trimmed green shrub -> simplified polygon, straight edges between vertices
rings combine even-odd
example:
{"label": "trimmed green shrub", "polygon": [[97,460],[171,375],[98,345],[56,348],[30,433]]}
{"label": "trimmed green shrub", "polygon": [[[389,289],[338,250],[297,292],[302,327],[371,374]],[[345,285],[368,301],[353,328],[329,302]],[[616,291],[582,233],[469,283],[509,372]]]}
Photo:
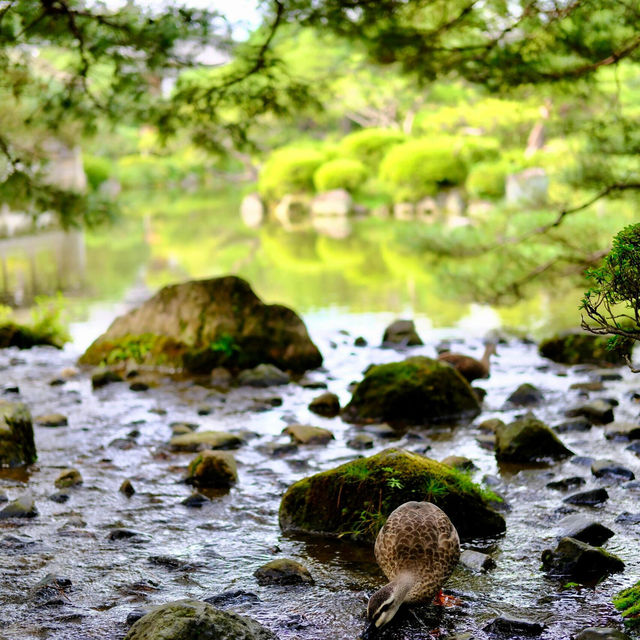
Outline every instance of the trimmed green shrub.
{"label": "trimmed green shrub", "polygon": [[316,170],[325,160],[325,155],[319,151],[308,148],[285,147],[272,152],[260,173],[258,188],[261,195],[270,200],[276,200],[289,193],[309,192],[313,191],[313,177]]}
{"label": "trimmed green shrub", "polygon": [[88,183],[91,189],[95,191],[104,182],[111,176],[114,170],[112,162],[106,158],[98,156],[85,155],[83,158],[83,164]]}
{"label": "trimmed green shrub", "polygon": [[489,137],[480,137],[466,136],[458,141],[460,152],[462,157],[469,167],[471,167],[479,163],[494,160],[500,157],[500,143],[497,138]]}
{"label": "trimmed green shrub", "polygon": [[368,177],[368,172],[363,163],[358,160],[347,158],[339,158],[325,163],[318,168],[314,174],[313,180],[317,191],[319,192],[342,188],[352,192],[358,189]]}
{"label": "trimmed green shrub", "polygon": [[380,178],[391,187],[395,202],[410,201],[415,202],[426,196],[434,195],[440,188],[462,184],[467,176],[466,164],[450,143],[441,140],[419,139],[393,147],[387,154],[380,165]]}
{"label": "trimmed green shrub", "polygon": [[498,162],[494,163],[482,163],[475,166],[469,173],[466,183],[466,187],[471,196],[479,198],[494,199],[499,199],[503,197],[505,193],[506,176],[511,171],[508,164],[503,162]]}
{"label": "trimmed green shrub", "polygon": [[399,131],[391,129],[375,128],[370,128],[355,132],[344,137],[340,143],[340,150],[345,155],[354,157],[373,169],[377,169],[382,159],[391,148],[406,141],[406,136]]}

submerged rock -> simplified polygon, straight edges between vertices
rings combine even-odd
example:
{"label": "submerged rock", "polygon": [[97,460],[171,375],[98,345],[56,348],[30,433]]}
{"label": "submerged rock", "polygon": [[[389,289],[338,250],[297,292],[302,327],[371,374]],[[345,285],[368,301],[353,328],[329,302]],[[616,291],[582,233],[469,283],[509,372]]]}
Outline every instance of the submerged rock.
{"label": "submerged rock", "polygon": [[70,468],[62,471],[54,483],[55,487],[59,489],[69,488],[83,484],[83,479],[81,474],[76,468]]}
{"label": "submerged rock", "polygon": [[340,404],[338,396],[335,393],[327,392],[318,396],[311,401],[308,407],[310,411],[324,417],[334,417],[340,414]]}
{"label": "submerged rock", "polygon": [[224,451],[215,451],[205,450],[196,457],[189,465],[185,481],[197,487],[218,488],[228,488],[237,482],[238,478],[237,467],[235,459],[231,453]]}
{"label": "submerged rock", "polygon": [[502,638],[506,639],[538,636],[545,630],[545,625],[532,621],[520,619],[514,619],[503,617],[498,617],[493,620],[482,629],[492,638]]}
{"label": "submerged rock", "polygon": [[624,354],[609,348],[609,339],[605,336],[598,336],[581,332],[570,332],[542,341],[539,347],[539,351],[542,356],[557,362],[570,365],[585,364],[608,365],[606,364],[625,365]]}
{"label": "submerged rock", "polygon": [[259,585],[263,586],[272,584],[281,585],[314,584],[314,580],[306,567],[294,560],[283,558],[274,560],[258,568],[254,573]]}
{"label": "submerged rock", "polygon": [[309,338],[305,325],[295,312],[281,305],[266,305],[256,296],[247,282],[234,276],[199,281],[192,281],[165,287],[141,306],[116,319],[105,333],[90,346],[81,358],[81,363],[124,362],[132,359],[140,364],[155,366],[167,366],[197,373],[208,373],[216,367],[222,366],[236,370],[252,368],[264,363],[272,364],[282,369],[301,373],[322,365],[322,356]]}
{"label": "submerged rock", "polygon": [[506,530],[504,518],[492,509],[488,501],[496,497],[471,481],[467,475],[421,455],[398,449],[388,449],[368,458],[362,458],[298,481],[289,488],[282,499],[279,512],[279,521],[283,532],[303,532],[335,537],[345,537],[355,540],[372,541],[390,513],[404,502],[418,500],[430,501],[445,511],[456,527],[461,538],[468,539],[498,535]]}
{"label": "submerged rock", "polygon": [[13,467],[33,463],[37,459],[31,415],[26,405],[22,403],[4,402],[0,401],[0,467],[6,466]]}
{"label": "submerged rock", "polygon": [[135,493],[135,489],[133,485],[129,479],[125,479],[122,483],[119,488],[119,492],[123,493],[128,498],[132,497]]}
{"label": "submerged rock", "polygon": [[277,636],[254,620],[228,611],[222,611],[205,602],[194,600],[183,600],[165,604],[157,607],[134,623],[124,640],[204,640],[208,638],[218,640],[277,640]]}
{"label": "submerged rock", "polygon": [[546,459],[560,459],[572,456],[573,452],[566,448],[551,429],[543,422],[535,418],[531,413],[523,418],[507,425],[499,426],[496,431],[496,457],[497,461],[514,462],[533,462]]}
{"label": "submerged rock", "polygon": [[507,398],[507,402],[517,406],[531,406],[539,404],[544,398],[542,392],[536,387],[529,383],[522,384]]}
{"label": "submerged rock", "polygon": [[636,584],[617,593],[613,598],[613,603],[616,608],[621,614],[625,622],[625,626],[631,629],[640,629],[640,580]]}
{"label": "submerged rock", "polygon": [[400,346],[408,347],[415,346],[420,346],[424,344],[422,340],[415,329],[415,325],[413,320],[407,320],[399,319],[390,324],[385,330],[382,342],[382,346],[389,346],[387,347]]}
{"label": "submerged rock", "polygon": [[580,582],[590,583],[599,581],[604,576],[624,570],[624,563],[616,556],[599,547],[595,547],[570,537],[561,538],[554,552],[547,548],[542,554],[543,565],[548,575],[555,577],[569,577]]}
{"label": "submerged rock", "polygon": [[448,365],[426,357],[418,356],[399,362],[374,366],[367,371],[364,378],[356,387],[350,401],[343,411],[343,417],[346,421],[358,423],[380,421],[425,425],[446,421],[455,421],[472,418],[480,412],[480,405],[469,384],[458,371]]}
{"label": "submerged rock", "polygon": [[175,451],[196,451],[206,449],[235,449],[239,447],[244,443],[243,439],[236,435],[227,432],[217,431],[203,431],[186,433],[172,437],[169,443],[171,449]]}
{"label": "submerged rock", "polygon": [[575,417],[577,418],[570,419],[552,427],[557,433],[562,433],[583,432],[588,431],[593,427],[590,421],[583,417]]}
{"label": "submerged rock", "polygon": [[325,444],[334,439],[333,433],[329,430],[323,428],[298,424],[294,424],[285,428],[282,433],[290,436],[292,441],[299,444]]}

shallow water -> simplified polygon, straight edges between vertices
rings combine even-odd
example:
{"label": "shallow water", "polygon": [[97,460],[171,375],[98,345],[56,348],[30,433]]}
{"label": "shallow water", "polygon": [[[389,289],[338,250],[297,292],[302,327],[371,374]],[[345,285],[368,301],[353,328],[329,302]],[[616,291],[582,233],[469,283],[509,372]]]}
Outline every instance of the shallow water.
{"label": "shallow water", "polygon": [[[292,482],[360,455],[345,444],[357,427],[308,413],[307,404],[320,392],[292,385],[264,390],[237,389],[224,393],[201,382],[155,380],[147,392],[133,392],[123,382],[93,391],[86,370],[62,386],[49,386],[122,307],[100,307],[87,322],[74,325],[74,343],[61,352],[43,348],[24,352],[0,351],[0,363],[5,387],[18,385],[20,394],[5,393],[4,398],[24,400],[35,416],[56,411],[69,416],[69,426],[57,428],[35,427],[39,462],[25,472],[0,471],[0,490],[12,499],[28,490],[34,495],[39,513],[34,519],[0,522],[0,638],[49,638],[53,640],[118,639],[125,635],[127,614],[178,598],[204,598],[232,590],[246,593],[221,603],[267,624],[283,640],[354,639],[363,630],[367,596],[385,581],[373,558],[372,549],[339,541],[283,536],[276,520],[281,495]],[[493,454],[476,443],[477,430],[473,425],[433,430],[416,429],[394,441],[377,439],[372,454],[389,446],[402,446],[439,459],[453,453],[470,457],[479,468],[475,480],[492,475],[510,508],[505,537],[468,546],[490,550],[498,566],[487,574],[475,574],[459,565],[446,587],[463,601],[459,606],[444,610],[418,605],[398,618],[383,638],[444,638],[453,633],[472,632],[474,638],[484,639],[483,625],[498,615],[526,618],[547,624],[542,638],[568,639],[584,627],[622,624],[609,602],[612,593],[640,578],[640,525],[626,526],[613,522],[622,511],[640,512],[640,491],[607,484],[611,498],[597,510],[581,507],[617,533],[604,547],[622,557],[627,569],[592,588],[562,588],[562,583],[547,579],[540,569],[541,550],[553,546],[564,494],[544,487],[550,479],[579,474],[587,479],[586,489],[607,483],[592,478],[589,468],[571,461],[531,468],[497,467]],[[556,365],[538,357],[535,346],[514,339],[499,347],[490,378],[479,383],[488,392],[476,424],[493,416],[508,421],[523,411],[502,409],[507,396],[522,382],[532,382],[544,392],[545,402],[534,412],[552,425],[563,420],[564,410],[583,400],[570,384],[591,379],[589,370]],[[361,335],[377,346],[390,314],[357,314],[328,310],[304,315],[312,337],[325,356],[325,370],[309,374],[339,395],[343,404],[349,399],[348,386],[368,364],[397,360],[405,355],[375,347],[353,348],[354,336]],[[180,479],[193,454],[168,453],[171,421],[197,422],[201,430],[209,428],[254,434],[235,452],[241,480],[229,493],[215,496],[199,510],[180,504],[191,491]],[[331,428],[336,439],[326,446],[302,446],[295,452],[277,459],[262,451],[262,445],[281,439],[280,432],[291,421]],[[625,449],[626,443],[605,441],[602,427],[594,426],[589,432],[561,436],[577,455],[616,459],[640,474],[640,459]],[[312,587],[258,587],[253,571],[277,556],[295,558],[307,566],[316,581]],[[433,329],[424,316],[417,322],[426,345],[410,352],[432,356],[440,339],[453,339],[456,350],[479,355],[484,327],[479,320],[455,329]],[[605,390],[589,396],[617,398],[616,420],[637,420],[640,407],[630,399],[640,379],[622,368],[623,381],[605,382]],[[30,599],[29,590],[49,572],[71,579],[73,585],[57,606],[39,606]],[[50,501],[54,481],[62,467],[78,467],[85,481],[64,505]],[[282,406],[265,411],[250,410],[255,398],[282,397]],[[140,536],[109,542],[108,532],[117,526],[133,530]],[[129,478],[137,492],[129,499],[117,490],[124,479]],[[152,561],[158,555],[173,558],[175,563]],[[197,415],[203,404],[212,408],[208,416]]]}

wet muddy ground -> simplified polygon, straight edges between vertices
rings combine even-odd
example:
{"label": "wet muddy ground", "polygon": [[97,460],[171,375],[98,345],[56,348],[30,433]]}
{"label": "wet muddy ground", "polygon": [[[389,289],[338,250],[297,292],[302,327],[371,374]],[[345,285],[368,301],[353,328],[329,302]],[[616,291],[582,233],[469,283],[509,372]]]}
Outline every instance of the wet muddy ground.
{"label": "wet muddy ground", "polygon": [[[355,639],[363,629],[367,596],[385,581],[373,558],[372,549],[338,541],[286,537],[279,531],[277,515],[281,495],[294,480],[362,455],[345,443],[360,428],[311,414],[306,405],[321,392],[292,383],[283,387],[222,391],[202,382],[153,379],[147,391],[131,391],[127,381],[92,391],[89,371],[83,371],[60,386],[49,384],[73,364],[95,328],[75,326],[76,341],[62,352],[43,348],[26,351],[0,351],[4,399],[26,401],[34,417],[52,412],[66,414],[69,426],[53,428],[34,425],[39,462],[26,470],[0,471],[0,492],[12,499],[28,491],[34,496],[39,515],[32,519],[0,521],[0,637],[9,639],[116,640],[126,634],[129,613],[176,599],[221,596],[217,604],[258,619],[284,640]],[[481,628],[498,615],[530,619],[547,625],[541,638],[566,639],[587,626],[621,626],[620,618],[609,602],[612,594],[640,579],[640,524],[615,523],[621,512],[640,513],[639,485],[598,481],[581,458],[535,467],[497,467],[493,453],[477,443],[478,429],[471,425],[436,429],[417,428],[391,439],[377,437],[371,453],[396,445],[440,459],[451,454],[469,456],[479,468],[473,478],[480,482],[485,476],[509,506],[506,536],[466,546],[491,552],[498,566],[482,575],[459,566],[446,588],[460,597],[462,604],[444,611],[430,606],[414,607],[397,618],[385,638],[443,638],[468,632],[480,640],[487,637]],[[548,481],[576,475],[586,478],[585,489],[606,485],[611,498],[601,508],[575,507],[579,512],[588,512],[617,533],[604,547],[623,558],[626,570],[608,578],[594,588],[566,586],[543,575],[540,559],[543,549],[555,546],[556,524],[565,514],[564,493],[546,488]],[[558,366],[537,356],[536,346],[514,339],[500,346],[489,379],[478,382],[488,392],[478,422],[496,416],[507,422],[524,410],[504,407],[507,396],[523,382],[534,383],[545,395],[535,415],[552,425],[564,421],[564,411],[586,399],[569,385],[594,379],[591,368]],[[366,365],[402,359],[403,354],[373,346],[355,348],[352,341],[360,334],[376,346],[390,317],[379,315],[314,314],[306,318],[312,337],[325,356],[325,369],[308,374],[347,401],[349,382],[360,379]],[[230,492],[215,495],[199,509],[180,504],[192,491],[181,479],[192,454],[168,452],[171,422],[196,422],[200,428],[242,433],[248,442],[236,451],[240,481]],[[580,457],[611,458],[640,474],[640,460],[623,442],[606,440],[600,425],[587,432],[562,434],[563,442]],[[277,556],[302,561],[316,581],[312,587],[258,586],[252,572]],[[605,381],[603,391],[589,393],[589,399],[604,397],[617,399],[616,421],[637,421],[640,407],[632,398],[640,388],[640,377],[620,368],[621,380]],[[331,428],[336,439],[325,446],[300,446],[294,451],[274,457],[268,443],[289,441],[279,433],[291,421]],[[424,347],[412,349],[411,354],[435,355],[435,345],[444,338],[453,339],[456,351],[479,355],[482,349],[480,337],[460,330],[423,330]],[[64,505],[50,500],[56,476],[66,467],[76,467],[85,479],[82,486],[69,490],[70,498]],[[49,573],[71,580],[71,586],[48,602],[38,601],[33,587]],[[130,499],[117,490],[127,477],[137,491]],[[113,530],[125,528],[138,534],[125,539],[111,539]],[[282,406],[268,407],[274,395],[282,399]]]}

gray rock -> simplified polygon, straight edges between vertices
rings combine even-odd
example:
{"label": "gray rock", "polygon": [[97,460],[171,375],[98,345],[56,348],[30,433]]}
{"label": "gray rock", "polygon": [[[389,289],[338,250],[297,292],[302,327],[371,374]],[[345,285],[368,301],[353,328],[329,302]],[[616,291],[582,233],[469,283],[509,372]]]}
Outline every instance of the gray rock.
{"label": "gray rock", "polygon": [[635,479],[635,474],[629,469],[614,461],[605,459],[600,459],[593,462],[591,466],[592,473],[595,477],[618,481],[629,481]]}
{"label": "gray rock", "polygon": [[507,401],[512,404],[518,406],[533,406],[539,404],[544,398],[542,392],[535,386],[529,383],[522,383],[507,399]]}
{"label": "gray rock", "polygon": [[347,441],[347,446],[357,450],[361,450],[373,448],[374,444],[374,438],[370,435],[365,433],[361,433],[355,435]]}
{"label": "gray rock", "polygon": [[625,449],[634,453],[639,456],[640,456],[640,442],[634,442]]}
{"label": "gray rock", "polygon": [[310,411],[324,417],[336,417],[340,412],[340,404],[338,396],[335,393],[327,392],[318,396],[312,400],[308,407]]}
{"label": "gray rock", "polygon": [[546,487],[556,490],[566,490],[576,488],[582,486],[587,483],[584,478],[577,476],[573,476],[556,481],[552,481],[546,484]]}
{"label": "gray rock", "polygon": [[582,514],[574,514],[564,517],[558,524],[558,538],[562,538],[569,537],[592,545],[599,546],[601,545],[614,535],[613,531],[586,515]]}
{"label": "gray rock", "polygon": [[616,516],[615,522],[620,524],[631,525],[636,525],[640,524],[640,513],[636,513],[622,512],[617,518]]}
{"label": "gray rock", "polygon": [[0,406],[0,467],[6,466],[13,467],[33,463],[37,458],[33,432],[32,418],[26,404],[1,401]]}
{"label": "gray rock", "polygon": [[472,460],[464,456],[450,455],[440,461],[446,465],[460,470],[469,471],[476,470],[477,466],[473,462]]}
{"label": "gray rock", "polygon": [[566,448],[551,429],[541,421],[536,419],[531,413],[523,418],[507,425],[499,426],[496,431],[496,460],[510,462],[529,462],[547,459],[560,459],[572,456],[573,452]]}
{"label": "gray rock", "polygon": [[526,637],[535,637],[541,635],[545,628],[543,624],[527,620],[517,619],[512,619],[504,617],[498,617],[493,620],[482,629],[492,638],[501,638],[508,639]]}
{"label": "gray rock", "polygon": [[272,561],[262,566],[255,571],[254,575],[261,586],[274,584],[279,585],[313,584],[314,580],[308,570],[301,564],[293,560],[284,558]]}
{"label": "gray rock", "polygon": [[103,371],[99,371],[93,374],[91,378],[92,387],[95,389],[103,387],[109,384],[115,383],[123,381],[123,377],[119,374],[113,371],[109,370],[105,370]]}
{"label": "gray rock", "polygon": [[631,640],[631,638],[626,634],[616,629],[608,627],[589,627],[579,632],[574,638],[574,640]]}
{"label": "gray rock", "polygon": [[400,437],[399,432],[392,427],[386,423],[376,423],[376,424],[363,425],[362,430],[372,435],[380,438],[389,439],[394,439]]}
{"label": "gray rock", "polygon": [[485,572],[495,567],[496,565],[495,560],[489,555],[472,550],[464,550],[460,556],[460,561],[464,566],[473,570]]}
{"label": "gray rock", "polygon": [[407,347],[416,346],[420,346],[424,344],[416,331],[413,320],[405,320],[399,319],[390,324],[385,330],[382,342],[382,346],[403,346]]}
{"label": "gray rock", "polygon": [[61,605],[65,603],[64,594],[69,591],[72,585],[72,581],[68,578],[54,575],[55,574],[48,574],[29,590],[29,599],[36,604],[40,606],[50,606]]}
{"label": "gray rock", "polygon": [[239,447],[245,442],[238,436],[230,433],[218,431],[204,431],[202,432],[188,433],[175,436],[171,439],[169,444],[171,449],[175,451],[196,451],[206,449],[234,449]]}
{"label": "gray rock", "polygon": [[57,413],[48,414],[39,416],[35,418],[35,422],[39,425],[45,427],[59,427],[68,425],[68,420],[66,416],[62,414]]}
{"label": "gray rock", "polygon": [[202,506],[210,501],[207,497],[202,494],[198,492],[195,492],[180,502],[181,504],[187,507],[192,508],[201,508]]}
{"label": "gray rock", "polygon": [[547,574],[553,577],[570,577],[580,582],[587,583],[597,582],[603,577],[612,573],[624,571],[624,563],[618,557],[611,554],[599,547],[595,547],[570,537],[561,538],[554,552],[548,549],[542,552],[542,561]]}
{"label": "gray rock", "polygon": [[183,600],[165,604],[154,609],[134,623],[124,640],[204,640],[208,638],[218,640],[277,640],[277,636],[254,620],[228,611],[222,611],[205,602],[193,600]]}
{"label": "gray rock", "polygon": [[581,416],[585,417],[595,424],[607,424],[614,421],[614,414],[611,404],[603,400],[595,400],[595,401],[576,407],[567,411],[565,415],[569,417],[577,417]]}
{"label": "gray rock", "polygon": [[293,424],[285,428],[282,433],[290,436],[292,441],[298,444],[326,444],[335,438],[334,437],[333,433],[329,430],[323,428],[305,425]]}
{"label": "gray rock", "polygon": [[263,388],[271,386],[287,385],[290,381],[289,375],[284,372],[274,365],[270,364],[260,364],[252,369],[248,369],[240,373],[236,379],[239,385]]}
{"label": "gray rock", "polygon": [[579,417],[565,421],[551,428],[558,433],[583,432],[588,431],[592,428],[592,424],[585,417]]}
{"label": "gray rock", "polygon": [[605,436],[607,439],[618,440],[640,440],[640,425],[636,423],[623,423],[615,422],[612,424],[608,425],[605,431]]}
{"label": "gray rock", "polygon": [[210,373],[210,382],[212,386],[223,388],[228,388],[232,381],[232,375],[229,370],[223,367],[215,367]]}
{"label": "gray rock", "polygon": [[610,498],[605,488],[600,488],[573,494],[564,499],[563,502],[570,504],[581,506],[595,506],[603,503]]}
{"label": "gray rock", "polygon": [[37,516],[38,512],[33,497],[29,494],[24,494],[24,495],[8,503],[0,512],[0,520],[11,518],[31,518]]}

